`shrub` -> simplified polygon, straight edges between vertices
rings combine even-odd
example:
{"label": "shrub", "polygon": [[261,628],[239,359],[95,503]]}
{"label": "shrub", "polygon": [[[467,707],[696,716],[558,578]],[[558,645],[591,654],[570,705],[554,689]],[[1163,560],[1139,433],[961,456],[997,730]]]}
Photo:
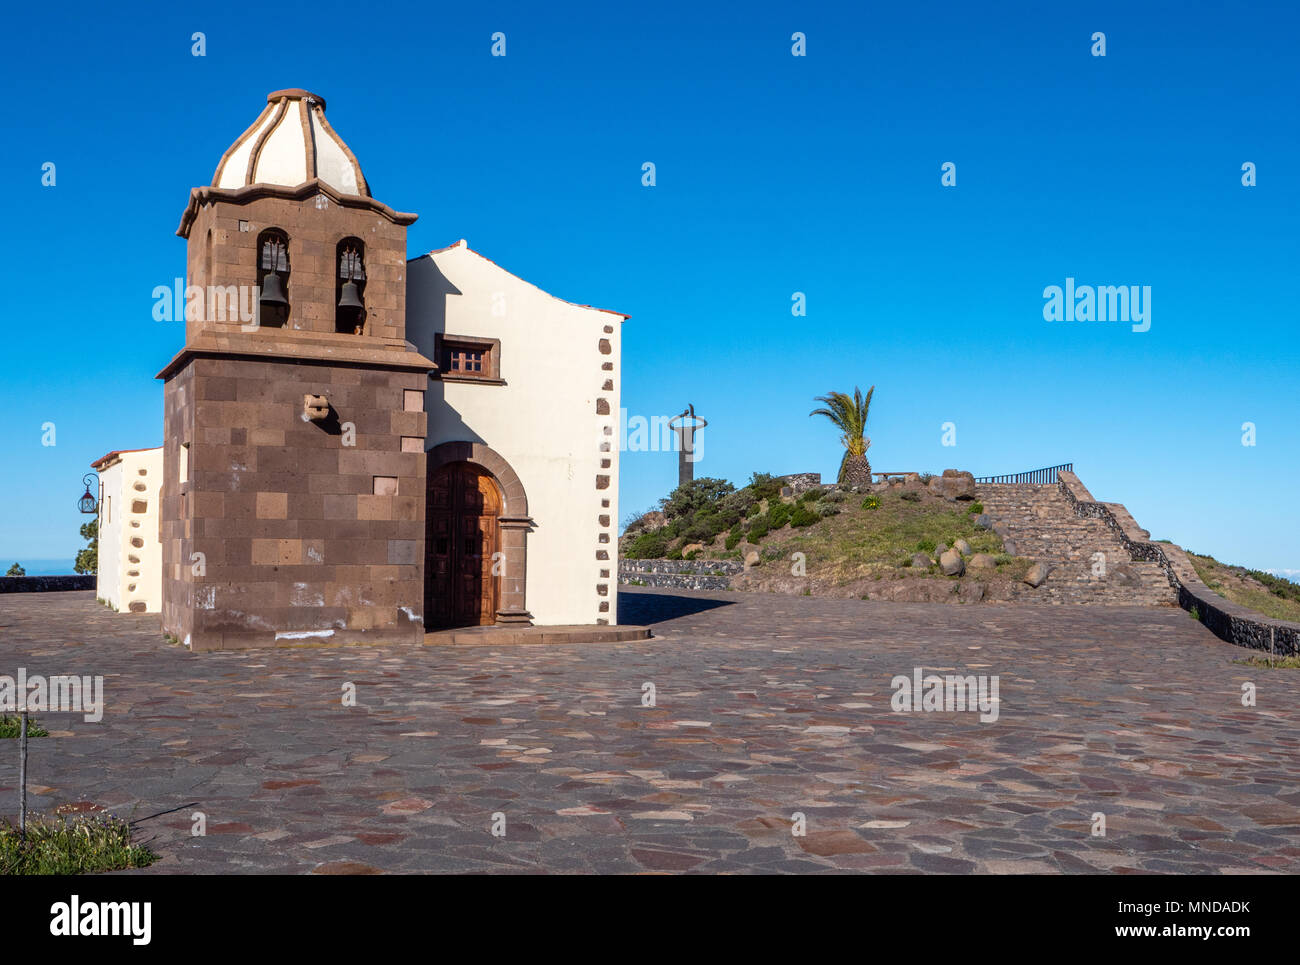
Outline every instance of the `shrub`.
{"label": "shrub", "polygon": [[768,473],[761,473],[757,472],[752,474],[747,488],[751,491],[756,500],[769,499],[775,499],[779,497],[782,486],[780,479]]}
{"label": "shrub", "polygon": [[932,540],[927,538],[919,541],[916,545],[917,552],[932,553],[935,551],[937,544]]}
{"label": "shrub", "polygon": [[733,529],[728,535],[725,544],[725,548],[728,552],[734,550],[743,537],[743,534]]}
{"label": "shrub", "polygon": [[791,514],[790,519],[791,526],[796,527],[805,527],[820,521],[821,517],[819,513],[809,509],[803,505],[798,505]]}
{"label": "shrub", "polygon": [[926,472],[918,473],[918,477],[923,485],[928,485],[933,478],[933,474]]}
{"label": "shrub", "polygon": [[847,497],[841,490],[826,490],[822,498],[822,502],[833,503],[839,503],[845,501]]}
{"label": "shrub", "polygon": [[768,534],[769,528],[765,518],[758,518],[750,527],[747,533],[747,538],[750,543],[757,543]]}
{"label": "shrub", "polygon": [[881,499],[876,495],[872,494],[867,496],[862,502],[861,507],[864,510],[875,510],[881,507]]}
{"label": "shrub", "polygon": [[665,557],[668,549],[668,539],[662,530],[653,532],[641,533],[634,538],[623,552],[623,556],[630,559],[659,559]]}
{"label": "shrub", "polygon": [[791,505],[781,502],[775,502],[769,509],[767,516],[768,528],[773,530],[783,528],[790,520],[793,510]]}
{"label": "shrub", "polygon": [[826,501],[822,501],[817,504],[815,511],[821,518],[827,518],[839,514],[840,511],[838,507],[832,503]]}
{"label": "shrub", "polygon": [[735,491],[734,486],[726,480],[710,477],[701,477],[675,488],[670,495],[661,501],[661,509],[670,519],[693,516],[703,510],[711,509],[716,510],[718,503],[725,497]]}
{"label": "shrub", "polygon": [[981,502],[973,502],[967,510],[968,514],[973,515],[979,515],[984,512],[984,508]]}

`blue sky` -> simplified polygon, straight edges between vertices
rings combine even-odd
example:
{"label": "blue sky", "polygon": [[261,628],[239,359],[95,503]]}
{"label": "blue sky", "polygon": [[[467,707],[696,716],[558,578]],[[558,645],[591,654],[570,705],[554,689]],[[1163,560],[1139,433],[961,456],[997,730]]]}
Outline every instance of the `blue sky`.
{"label": "blue sky", "polygon": [[[1296,265],[1299,252],[1297,5],[1036,3],[911,5],[487,4],[466,12],[439,5],[250,4],[235,18],[205,6],[15,8],[4,71],[9,148],[0,158],[9,201],[7,317],[0,439],[11,462],[0,478],[0,560],[72,556],[80,544],[75,503],[88,463],[108,450],[160,444],[163,395],[152,377],[182,344],[182,326],[152,320],[152,288],[184,273],[185,243],[174,235],[191,186],[207,183],[222,153],[279,87],[305,87],[326,97],[330,121],[357,154],[377,198],[421,217],[408,234],[412,256],[466,238],[474,249],[561,298],[625,311],[622,401],[630,415],[674,414],[691,401],[710,423],[697,473],[744,481],[752,471],[834,473],[840,457],[834,429],[807,417],[817,394],[875,384],[869,457],[877,470],[1012,472],[1071,461],[1097,498],[1123,502],[1153,535],[1259,569],[1300,569]],[[1071,276],[1081,284],[1151,286],[1151,331],[1117,323],[1044,321],[1042,290]],[[624,453],[620,496],[625,511],[648,507],[676,483],[675,454]],[[506,33],[506,58],[489,56],[493,31]],[[957,165],[957,186],[940,186],[941,163]],[[1106,57],[1090,56],[1093,32],[1106,32]],[[807,57],[791,56],[793,32],[807,34]],[[792,293],[806,293],[807,317],[791,316]],[[206,57],[191,56],[192,32],[206,33]],[[941,446],[942,423],[956,423],[956,447]],[[1242,163],[1256,164],[1258,186],[1242,186]],[[55,187],[41,186],[43,162],[57,164]],[[656,164],[657,185],[641,186],[643,162]],[[1242,423],[1256,424],[1257,445],[1242,446]],[[41,446],[43,423],[56,424],[56,446]]]}

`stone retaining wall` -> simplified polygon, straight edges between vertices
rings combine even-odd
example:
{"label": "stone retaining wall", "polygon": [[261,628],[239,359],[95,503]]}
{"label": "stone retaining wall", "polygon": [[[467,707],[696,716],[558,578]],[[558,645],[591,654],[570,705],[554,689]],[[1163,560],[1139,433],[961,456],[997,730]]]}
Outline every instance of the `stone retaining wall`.
{"label": "stone retaining wall", "polygon": [[0,577],[0,593],[15,593],[90,590],[96,589],[96,576],[92,575],[64,575],[44,576]]}
{"label": "stone retaining wall", "polygon": [[732,577],[744,571],[743,563],[735,561],[699,560],[673,560],[653,559],[649,560],[621,559],[619,563],[619,582],[623,585],[644,585],[658,587],[700,590],[721,590],[730,588]]}
{"label": "stone retaining wall", "polygon": [[1154,562],[1160,565],[1177,591],[1180,605],[1190,612],[1194,610],[1203,624],[1222,639],[1239,646],[1283,656],[1300,655],[1300,624],[1277,620],[1231,602],[1208,588],[1200,579],[1185,552],[1175,544],[1151,542],[1149,532],[1140,528],[1122,504],[1097,502],[1073,472],[1061,471],[1057,483],[1080,517],[1101,518],[1119,536],[1134,559]]}

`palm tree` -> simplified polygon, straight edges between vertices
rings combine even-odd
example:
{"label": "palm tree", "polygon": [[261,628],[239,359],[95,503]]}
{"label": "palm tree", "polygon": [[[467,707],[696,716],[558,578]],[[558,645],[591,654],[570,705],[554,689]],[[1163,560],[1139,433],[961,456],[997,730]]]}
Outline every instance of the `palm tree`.
{"label": "palm tree", "polygon": [[872,442],[865,435],[869,409],[874,391],[873,385],[864,397],[859,388],[855,387],[853,397],[841,392],[832,392],[815,400],[826,406],[814,410],[809,416],[824,415],[842,432],[841,442],[845,449],[837,481],[840,486],[864,488],[871,486],[872,472],[865,453]]}

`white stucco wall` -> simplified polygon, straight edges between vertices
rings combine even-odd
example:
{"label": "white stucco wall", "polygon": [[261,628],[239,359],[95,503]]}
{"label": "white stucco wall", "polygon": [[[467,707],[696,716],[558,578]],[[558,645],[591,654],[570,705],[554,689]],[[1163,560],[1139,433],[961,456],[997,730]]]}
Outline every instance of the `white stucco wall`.
{"label": "white stucco wall", "polygon": [[[500,374],[505,386],[432,381],[427,395],[428,449],[447,441],[483,442],[509,463],[522,481],[535,527],[527,538],[526,606],[536,625],[615,623],[617,610],[618,435],[622,315],[565,302],[520,279],[461,244],[413,260],[408,264],[407,337],[423,354],[435,359],[435,333],[500,339]],[[597,415],[597,398],[608,401],[610,415]],[[597,490],[597,476],[609,476],[608,488]],[[609,340],[610,354],[600,352],[600,340]],[[609,560],[597,560],[599,550],[607,551]],[[600,601],[609,601],[608,612],[599,610]],[[613,382],[611,390],[601,389],[607,378]]]}
{"label": "white stucco wall", "polygon": [[163,448],[122,452],[98,470],[102,487],[97,582],[97,596],[120,611],[161,612],[161,547],[158,522],[160,491],[163,469]]}
{"label": "white stucco wall", "polygon": [[126,556],[121,552],[122,542],[121,484],[122,476],[122,465],[120,460],[98,470],[100,486],[96,595],[115,609],[121,609],[121,587],[122,566]]}

